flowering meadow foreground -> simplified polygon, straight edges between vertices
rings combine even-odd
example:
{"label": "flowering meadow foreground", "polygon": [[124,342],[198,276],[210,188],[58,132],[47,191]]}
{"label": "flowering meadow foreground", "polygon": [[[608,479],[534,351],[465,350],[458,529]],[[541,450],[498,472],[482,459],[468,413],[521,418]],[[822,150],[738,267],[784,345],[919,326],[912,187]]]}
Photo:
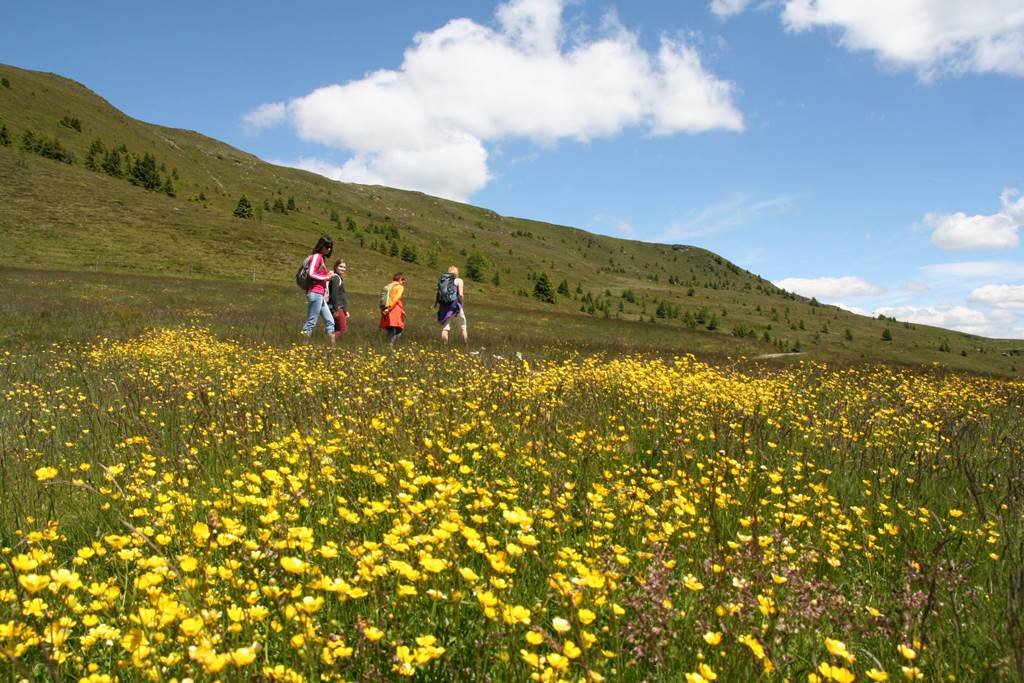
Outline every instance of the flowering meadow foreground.
{"label": "flowering meadow foreground", "polygon": [[422,679],[751,681],[1015,680],[1024,675],[1022,534],[1024,383],[882,367],[839,369],[805,363],[784,369],[711,367],[686,356],[667,361],[639,357],[528,361],[408,347],[391,354],[304,346],[277,348],[225,340],[191,327],[81,347],[59,345],[0,358],[3,497],[0,501],[0,667],[4,680],[379,680],[411,675]]}

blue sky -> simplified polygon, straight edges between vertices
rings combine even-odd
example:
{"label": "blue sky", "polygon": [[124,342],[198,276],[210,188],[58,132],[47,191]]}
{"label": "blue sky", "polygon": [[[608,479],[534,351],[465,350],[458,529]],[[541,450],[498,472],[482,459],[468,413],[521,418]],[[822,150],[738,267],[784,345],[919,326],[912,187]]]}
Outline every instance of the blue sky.
{"label": "blue sky", "polygon": [[417,189],[525,217],[636,239],[701,245],[794,291],[855,310],[994,336],[1024,338],[1024,257],[1018,239],[1024,216],[1024,141],[1024,0],[804,0],[580,1],[379,2],[240,3],[96,3],[86,12],[72,2],[17,3],[5,9],[0,31],[0,62],[54,72],[79,80],[134,118],[196,130],[273,161],[318,171],[332,178]]}

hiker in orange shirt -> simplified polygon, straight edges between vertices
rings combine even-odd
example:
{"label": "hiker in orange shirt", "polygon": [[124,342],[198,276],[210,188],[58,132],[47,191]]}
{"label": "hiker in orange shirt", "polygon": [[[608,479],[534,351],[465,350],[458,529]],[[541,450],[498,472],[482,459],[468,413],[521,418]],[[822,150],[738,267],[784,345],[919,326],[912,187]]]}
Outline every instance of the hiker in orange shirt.
{"label": "hiker in orange shirt", "polygon": [[399,271],[393,275],[392,281],[382,289],[380,303],[381,313],[380,328],[386,330],[389,343],[393,345],[403,332],[405,324],[405,313],[403,301],[404,288],[407,278]]}

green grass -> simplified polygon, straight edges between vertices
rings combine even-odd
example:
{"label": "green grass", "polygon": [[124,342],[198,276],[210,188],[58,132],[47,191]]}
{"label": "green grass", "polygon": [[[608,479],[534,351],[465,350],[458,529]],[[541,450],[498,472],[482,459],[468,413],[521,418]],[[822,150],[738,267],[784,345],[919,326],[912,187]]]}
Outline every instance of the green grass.
{"label": "green grass", "polygon": [[[772,354],[798,349],[809,358],[845,363],[868,361],[921,364],[1016,376],[1024,371],[1021,359],[1001,354],[1022,345],[924,326],[871,319],[795,296],[701,248],[642,243],[591,234],[578,229],[498,215],[494,212],[413,192],[334,182],[313,174],[272,165],[197,133],[161,127],[130,119],[80,84],[55,76],[0,65],[12,88],[0,88],[0,124],[6,125],[15,143],[0,150],[0,266],[98,274],[181,277],[194,288],[200,280],[220,281],[209,291],[270,298],[253,304],[257,325],[277,325],[260,311],[278,309],[275,292],[287,292],[296,266],[320,233],[331,233],[350,267],[349,288],[358,295],[372,297],[397,269],[410,275],[412,302],[429,304],[437,274],[451,262],[464,268],[469,254],[481,254],[488,264],[483,282],[469,282],[469,306],[476,331],[539,343],[585,344],[597,348],[644,348],[725,355]],[[175,198],[84,168],[83,161],[93,139],[101,139],[108,149],[123,144],[132,154],[153,153],[166,173],[177,172]],[[78,158],[71,166],[22,151],[18,146],[26,129],[57,139]],[[564,278],[571,292],[552,307],[532,300],[533,276],[545,272],[556,288]],[[409,263],[370,248],[395,229],[400,247],[416,247],[419,263]],[[257,205],[257,217],[246,221],[231,215],[243,192]],[[262,211],[263,200],[295,198],[298,210],[285,214]],[[708,330],[707,321],[688,330],[683,318],[703,311],[717,319],[717,329]],[[661,302],[679,312],[679,318],[651,321]],[[198,305],[210,315],[224,306],[213,294]],[[81,119],[81,133],[59,123],[66,115]],[[139,288],[160,287],[163,280],[132,280]],[[603,307],[614,321],[602,323]],[[888,326],[893,341],[881,339]]]}

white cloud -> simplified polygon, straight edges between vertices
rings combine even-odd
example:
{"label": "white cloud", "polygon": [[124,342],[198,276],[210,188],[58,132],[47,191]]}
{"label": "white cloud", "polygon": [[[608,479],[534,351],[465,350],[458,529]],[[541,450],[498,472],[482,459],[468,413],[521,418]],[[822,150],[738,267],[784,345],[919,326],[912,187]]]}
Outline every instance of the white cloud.
{"label": "white cloud", "polygon": [[760,199],[744,195],[737,195],[728,199],[716,202],[698,211],[691,212],[688,216],[671,224],[662,234],[659,239],[667,242],[704,237],[721,233],[738,226],[752,222],[762,215],[788,210],[793,204],[793,198],[786,196],[771,197]]}
{"label": "white cloud", "polygon": [[732,16],[742,13],[753,0],[712,0],[709,8],[711,12],[722,18],[726,18]]}
{"label": "white cloud", "polygon": [[969,261],[941,264],[935,264],[924,266],[919,269],[924,276],[962,280],[999,278],[1001,279],[1024,279],[1024,263],[1018,263],[1003,261]]}
{"label": "white cloud", "polygon": [[911,306],[893,307],[882,307],[876,310],[876,314],[894,317],[898,320],[956,330],[972,334],[989,336],[995,333],[999,328],[995,322],[990,320],[983,312],[960,305],[940,305],[928,307],[915,307]]}
{"label": "white cloud", "polygon": [[1001,309],[1024,309],[1024,285],[987,285],[974,289],[967,299],[972,302],[979,303]]}
{"label": "white cloud", "polygon": [[434,147],[389,150],[376,154],[358,154],[340,165],[309,157],[303,157],[295,161],[271,161],[279,165],[302,169],[339,181],[386,186],[402,189],[423,191],[436,196],[460,200],[485,184],[489,178],[486,163],[486,153],[479,141],[468,139],[461,144],[454,140],[444,148]]}
{"label": "white cloud", "polygon": [[287,107],[285,103],[279,102],[273,103],[266,103],[249,112],[242,117],[243,123],[248,132],[256,132],[260,130],[274,126],[284,121],[287,115]]}
{"label": "white cloud", "polygon": [[949,251],[1013,249],[1019,246],[1018,231],[1024,222],[1024,196],[1014,200],[1018,193],[1015,189],[1005,189],[1001,195],[1001,211],[991,215],[979,215],[969,216],[961,212],[950,214],[927,214],[924,219],[924,224],[933,229],[931,240],[936,247]]}
{"label": "white cloud", "polygon": [[[353,153],[349,172],[374,175],[384,184],[406,186],[434,193],[444,187],[449,197],[463,200],[488,182],[486,143],[509,138],[524,138],[543,145],[567,138],[583,141],[616,135],[628,127],[639,127],[654,135],[744,129],[743,117],[733,103],[734,86],[706,71],[696,49],[664,36],[656,53],[646,52],[635,35],[609,14],[599,36],[589,41],[568,41],[562,22],[563,0],[511,0],[496,9],[497,27],[482,26],[468,19],[453,19],[437,30],[416,34],[398,70],[379,70],[357,80],[321,88],[287,103],[287,118],[301,138]],[[245,116],[260,122],[263,106]]]}
{"label": "white cloud", "polygon": [[[840,35],[840,45],[852,51],[873,51],[883,63],[899,68],[913,68],[924,81],[946,73],[978,72],[1024,76],[1024,7],[1019,0],[783,0],[782,20],[787,30],[797,32],[821,28],[837,29]],[[739,0],[712,0],[711,9],[721,16],[738,13],[748,4]]]}
{"label": "white cloud", "polygon": [[807,297],[811,297],[824,301],[831,301],[848,297],[879,295],[884,290],[857,276],[844,276],[842,277],[825,277],[809,279],[803,278],[787,278],[773,282],[778,287]]}

